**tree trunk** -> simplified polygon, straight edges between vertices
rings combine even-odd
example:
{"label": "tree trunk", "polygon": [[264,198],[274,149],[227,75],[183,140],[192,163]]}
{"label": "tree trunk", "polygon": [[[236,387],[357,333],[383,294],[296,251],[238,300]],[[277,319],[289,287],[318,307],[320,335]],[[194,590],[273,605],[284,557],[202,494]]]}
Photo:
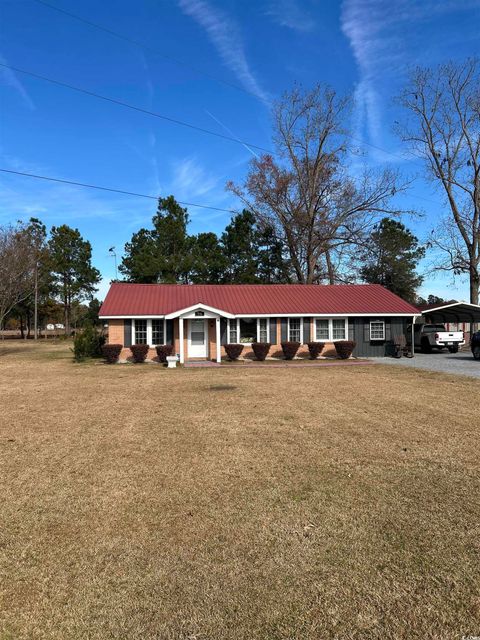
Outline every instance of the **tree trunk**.
{"label": "tree trunk", "polygon": [[23,315],[20,315],[20,327],[21,339],[25,339],[24,330]]}
{"label": "tree trunk", "polygon": [[480,276],[477,268],[473,265],[471,265],[470,270],[470,275],[469,279],[470,285],[470,303],[478,305],[479,301]]}
{"label": "tree trunk", "polygon": [[325,253],[326,262],[328,275],[328,280],[331,285],[335,284],[335,273],[333,265],[331,260],[330,253],[328,250]]}

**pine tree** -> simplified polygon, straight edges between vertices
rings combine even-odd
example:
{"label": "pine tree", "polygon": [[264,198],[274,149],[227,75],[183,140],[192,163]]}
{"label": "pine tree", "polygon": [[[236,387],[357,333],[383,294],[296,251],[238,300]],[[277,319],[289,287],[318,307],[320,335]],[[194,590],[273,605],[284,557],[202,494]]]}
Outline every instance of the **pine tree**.
{"label": "pine tree", "polygon": [[367,249],[363,253],[361,259],[364,263],[360,271],[362,279],[367,283],[380,284],[406,300],[414,302],[416,289],[421,285],[423,277],[417,274],[416,269],[420,260],[424,257],[425,251],[418,243],[418,239],[401,223],[390,218],[383,218],[370,235]]}
{"label": "pine tree", "polygon": [[91,243],[83,239],[79,231],[66,225],[51,228],[51,234],[48,244],[50,269],[53,279],[53,290],[61,299],[64,307],[65,329],[67,336],[70,332],[72,303],[86,299],[90,299],[96,290],[96,286],[100,281],[100,273],[91,263],[92,256]]}

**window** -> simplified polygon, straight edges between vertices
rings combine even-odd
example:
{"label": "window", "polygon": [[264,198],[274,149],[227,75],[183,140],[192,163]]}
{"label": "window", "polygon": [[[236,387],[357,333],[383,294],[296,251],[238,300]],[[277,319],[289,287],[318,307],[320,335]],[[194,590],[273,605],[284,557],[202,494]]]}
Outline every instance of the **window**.
{"label": "window", "polygon": [[330,337],[329,326],[329,319],[316,319],[316,340],[321,341],[325,340],[328,341]]}
{"label": "window", "polygon": [[346,336],[346,324],[344,319],[332,319],[332,338],[335,342],[335,340],[344,340]]}
{"label": "window", "polygon": [[302,342],[301,329],[301,318],[289,318],[288,327],[288,340],[294,342]]}
{"label": "window", "polygon": [[320,342],[325,341],[333,342],[334,341],[347,339],[348,335],[348,318],[317,318],[315,321],[315,340]]}
{"label": "window", "polygon": [[147,320],[143,319],[135,319],[134,322],[134,340],[135,344],[147,344]]}
{"label": "window", "polygon": [[268,333],[269,335],[268,326],[268,319],[266,318],[259,318],[258,321],[258,341],[260,342],[267,343],[269,338]]}
{"label": "window", "polygon": [[228,343],[237,343],[250,344],[256,342],[269,342],[269,318],[240,318],[236,319],[228,319]]}
{"label": "window", "polygon": [[370,340],[385,340],[385,322],[381,320],[370,321]]}
{"label": "window", "polygon": [[239,324],[240,332],[240,343],[252,343],[256,341],[257,337],[257,323],[255,318],[240,318]]}
{"label": "window", "polygon": [[151,341],[152,345],[156,346],[157,345],[161,345],[165,344],[164,325],[164,319],[152,319],[151,324],[152,322],[152,337]]}
{"label": "window", "polygon": [[229,331],[228,342],[231,343],[238,343],[238,339],[237,320],[230,320],[228,321],[229,327]]}

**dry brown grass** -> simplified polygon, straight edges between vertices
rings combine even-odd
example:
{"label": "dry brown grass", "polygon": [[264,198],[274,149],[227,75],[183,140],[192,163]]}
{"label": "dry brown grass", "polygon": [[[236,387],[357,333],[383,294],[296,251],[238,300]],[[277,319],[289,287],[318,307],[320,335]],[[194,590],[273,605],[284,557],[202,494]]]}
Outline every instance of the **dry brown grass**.
{"label": "dry brown grass", "polygon": [[480,634],[479,381],[381,366],[283,369],[253,368],[167,370],[155,365],[73,365],[66,345],[0,344],[1,431],[0,638],[64,640],[263,639],[441,639]]}

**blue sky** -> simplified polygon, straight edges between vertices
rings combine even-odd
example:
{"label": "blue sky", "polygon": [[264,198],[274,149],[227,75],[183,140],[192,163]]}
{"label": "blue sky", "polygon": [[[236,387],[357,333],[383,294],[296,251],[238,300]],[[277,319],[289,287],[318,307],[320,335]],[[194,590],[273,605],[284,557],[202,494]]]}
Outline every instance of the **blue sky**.
{"label": "blue sky", "polygon": [[[416,178],[407,195],[398,197],[398,205],[419,210],[424,217],[403,220],[423,240],[444,210],[444,196],[423,178],[421,164],[404,159],[405,154],[391,127],[400,114],[392,99],[400,89],[412,64],[433,65],[449,59],[459,59],[480,53],[480,0],[383,0],[139,0],[135,1],[51,0],[55,5],[145,44],[146,49],[114,37],[31,0],[0,0],[1,62],[59,80],[271,149],[270,104],[296,81],[308,86],[321,81],[357,98],[350,125],[361,155],[356,160],[375,166],[396,166],[407,176]],[[0,67],[1,167],[154,195],[175,195],[176,199],[229,209],[240,205],[225,189],[226,180],[242,181],[252,153],[243,146],[116,106]],[[104,277],[99,295],[104,296],[115,267],[107,249],[114,244],[119,254],[135,230],[150,223],[156,202],[0,174],[0,224],[36,215],[49,226],[65,223],[76,227],[93,243],[94,261]],[[205,230],[222,231],[230,214],[189,207],[192,234]],[[431,274],[421,292],[468,299],[467,283]]]}

